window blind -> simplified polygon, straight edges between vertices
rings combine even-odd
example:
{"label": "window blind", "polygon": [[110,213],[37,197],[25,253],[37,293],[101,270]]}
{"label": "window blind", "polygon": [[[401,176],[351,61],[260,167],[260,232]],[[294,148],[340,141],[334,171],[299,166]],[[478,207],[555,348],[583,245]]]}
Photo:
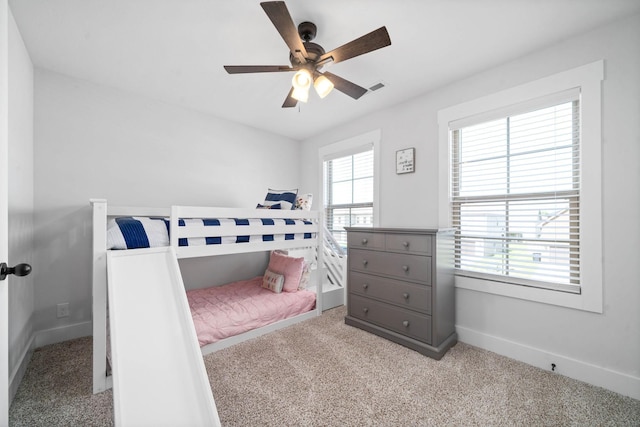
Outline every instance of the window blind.
{"label": "window blind", "polygon": [[579,95],[572,91],[571,101],[552,99],[550,105],[477,123],[449,128],[452,147],[451,205],[452,223],[456,231],[455,261],[458,274],[523,285],[547,288],[570,292],[580,292],[580,150]]}
{"label": "window blind", "polygon": [[341,246],[346,247],[347,243],[344,227],[355,226],[373,226],[374,168],[373,147],[367,147],[364,151],[325,161],[324,166],[325,221],[328,229]]}

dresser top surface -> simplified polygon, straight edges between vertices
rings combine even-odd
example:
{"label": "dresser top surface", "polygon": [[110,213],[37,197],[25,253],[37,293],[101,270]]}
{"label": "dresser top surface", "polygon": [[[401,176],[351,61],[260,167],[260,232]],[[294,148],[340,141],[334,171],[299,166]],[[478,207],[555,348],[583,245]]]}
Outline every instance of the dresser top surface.
{"label": "dresser top surface", "polygon": [[431,234],[440,233],[450,231],[453,229],[424,228],[401,228],[373,227],[343,227],[348,232],[355,232],[378,233],[393,233],[416,234]]}

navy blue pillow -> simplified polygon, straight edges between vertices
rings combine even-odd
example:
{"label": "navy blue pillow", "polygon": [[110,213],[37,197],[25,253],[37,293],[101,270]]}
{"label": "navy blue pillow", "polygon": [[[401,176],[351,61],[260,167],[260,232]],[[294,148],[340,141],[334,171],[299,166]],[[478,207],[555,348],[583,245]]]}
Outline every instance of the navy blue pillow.
{"label": "navy blue pillow", "polygon": [[282,209],[290,210],[293,209],[296,200],[297,194],[298,189],[288,190],[278,190],[268,189],[268,192],[264,202],[264,206],[272,206],[276,204],[280,204]]}

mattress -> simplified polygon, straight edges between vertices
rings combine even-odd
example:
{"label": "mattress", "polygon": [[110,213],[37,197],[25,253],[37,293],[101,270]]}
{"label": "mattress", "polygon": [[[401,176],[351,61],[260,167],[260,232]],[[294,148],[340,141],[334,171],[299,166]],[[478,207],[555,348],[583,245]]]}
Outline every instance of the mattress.
{"label": "mattress", "polygon": [[235,335],[239,334],[310,311],[315,307],[316,293],[311,291],[302,289],[295,292],[286,292],[276,293],[261,287],[263,277],[257,277],[250,280],[234,282],[226,285],[187,291],[187,296],[200,346],[204,346]]}
{"label": "mattress", "polygon": [[[305,239],[311,239],[315,237],[315,233],[287,233],[269,234],[269,226],[278,226],[311,225],[312,221],[297,219],[247,218],[233,218],[215,219],[181,219],[177,222],[179,227],[205,228],[206,237],[180,238],[178,242],[179,246],[188,246],[211,245],[235,243],[246,243],[258,241],[279,241]],[[109,219],[107,226],[107,249],[131,249],[168,246],[170,235],[170,222],[168,218],[148,217],[120,217]],[[232,236],[227,235],[221,236],[216,234],[216,230],[230,226],[239,228],[237,234]],[[255,230],[260,227],[263,231],[259,234],[245,234],[242,228]]]}

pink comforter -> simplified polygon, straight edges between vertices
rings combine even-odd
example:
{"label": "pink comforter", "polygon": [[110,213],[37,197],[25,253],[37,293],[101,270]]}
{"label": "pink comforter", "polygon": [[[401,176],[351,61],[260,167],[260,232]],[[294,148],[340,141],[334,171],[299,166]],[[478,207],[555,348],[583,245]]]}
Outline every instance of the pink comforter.
{"label": "pink comforter", "polygon": [[300,314],[314,309],[316,296],[314,292],[306,290],[300,290],[296,292],[284,292],[277,294],[261,287],[262,277],[257,277],[250,280],[231,283],[226,285],[187,291],[187,296],[200,346],[202,346]]}

